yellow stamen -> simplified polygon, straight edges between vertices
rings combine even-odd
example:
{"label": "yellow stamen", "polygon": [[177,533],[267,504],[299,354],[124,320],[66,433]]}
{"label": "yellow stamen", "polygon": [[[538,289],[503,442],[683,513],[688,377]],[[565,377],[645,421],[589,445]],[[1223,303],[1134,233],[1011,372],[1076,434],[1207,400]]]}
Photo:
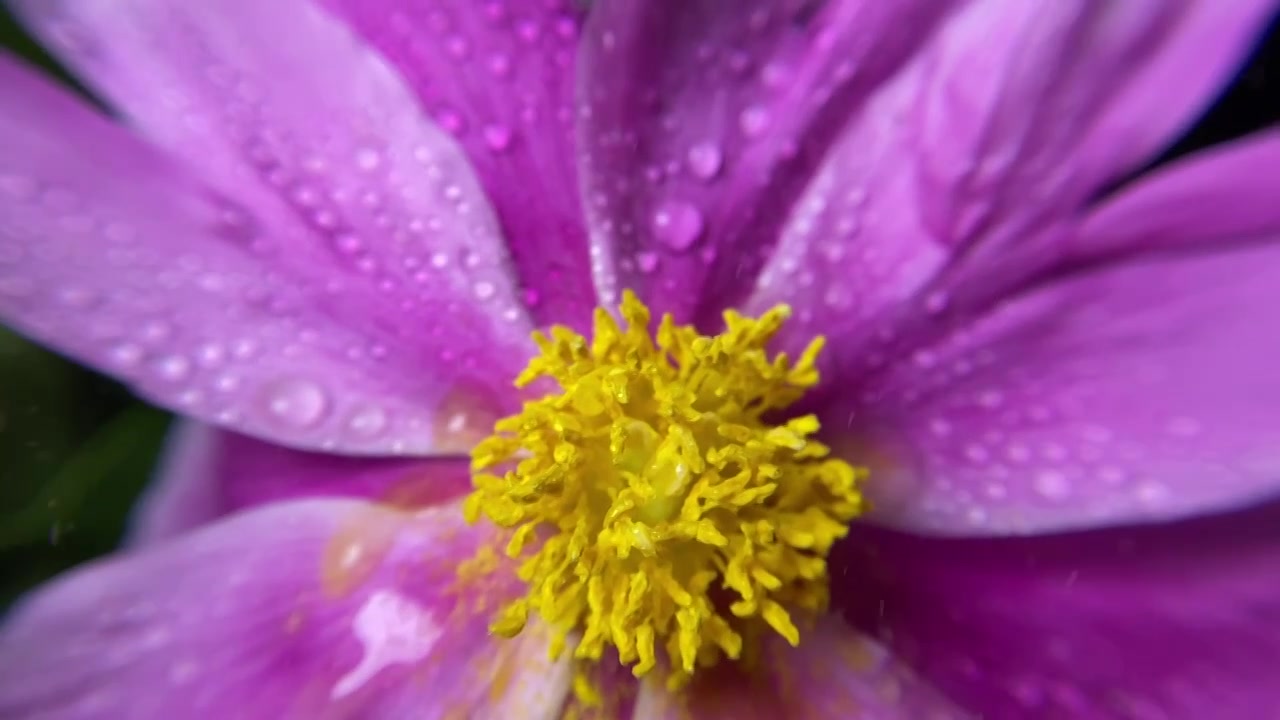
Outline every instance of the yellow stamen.
{"label": "yellow stamen", "polygon": [[529,587],[527,596],[504,607],[492,624],[493,633],[514,637],[535,612],[554,630],[551,653],[558,657],[572,632],[581,634],[574,656],[597,661],[610,645],[638,677],[662,663],[669,668],[668,683],[675,687],[722,657],[738,660],[763,627],[770,627],[794,646],[801,639],[793,618],[824,610],[828,598],[826,554],[864,507],[857,485],[866,472],[829,455],[829,448],[812,438],[820,423],[811,415],[772,425],[766,417],[788,407],[819,380],[815,362],[824,338],[815,338],[793,365],[783,353],[770,360],[764,348],[790,313],[781,305],[755,320],[727,311],[725,332],[708,338],[664,315],[655,339],[649,333],[649,309],[628,291],[622,301],[623,330],[603,308],[596,311],[592,341],[560,325],[533,337],[541,351],[515,381],[521,388],[544,376],[556,380],[563,391],[525,404],[521,413],[498,421],[495,433],[473,449],[474,489],[464,508],[471,523],[483,516],[513,533],[506,553],[523,561],[518,575]]}

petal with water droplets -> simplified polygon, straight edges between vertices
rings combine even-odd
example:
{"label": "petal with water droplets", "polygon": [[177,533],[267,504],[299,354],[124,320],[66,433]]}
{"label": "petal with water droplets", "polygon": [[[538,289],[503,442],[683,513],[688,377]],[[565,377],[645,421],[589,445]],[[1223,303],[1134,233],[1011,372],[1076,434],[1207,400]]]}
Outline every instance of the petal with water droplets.
{"label": "petal with water droplets", "polygon": [[597,303],[591,280],[574,157],[573,97],[581,15],[572,0],[518,3],[461,0],[327,0],[325,4],[350,22],[403,73],[437,123],[449,131],[466,150],[500,220],[529,312],[539,325],[564,322],[579,328],[589,327],[591,310]]}
{"label": "petal with water droplets", "polygon": [[486,527],[466,526],[456,505],[412,515],[349,499],[280,503],[235,515],[207,528],[69,573],[29,597],[8,616],[0,637],[0,717],[113,719],[117,718],[232,717],[261,720],[291,717],[354,717],[391,720],[420,716],[424,709],[473,717],[525,717],[560,708],[569,683],[568,664],[548,662],[542,635],[495,643],[487,629],[493,606],[519,589],[513,574],[499,564],[498,575],[466,579],[457,575],[459,565],[484,547],[495,558],[503,543]]}
{"label": "petal with water droplets", "polygon": [[812,3],[702,1],[667,3],[601,2],[592,9],[584,36],[579,121],[584,191],[599,288],[609,298],[626,288],[638,290],[657,311],[674,311],[679,318],[714,323],[725,304],[739,300],[773,247],[787,213],[816,165],[873,88],[896,70],[927,36],[946,4],[924,2],[874,3],[846,0]]}
{"label": "petal with water droplets", "polygon": [[[359,453],[464,452],[480,428],[510,396],[504,389],[521,363],[526,341],[518,327],[434,283],[431,292],[452,311],[422,318],[384,298],[384,293],[359,291],[303,246],[294,251],[276,244],[283,239],[302,240],[245,201],[207,185],[153,149],[10,61],[0,61],[0,77],[6,90],[0,103],[0,316],[16,328],[125,381],[144,396],[178,412],[287,445]],[[251,191],[247,196],[267,205],[270,201]]]}
{"label": "petal with water droplets", "polygon": [[1280,300],[1280,233],[1265,242],[1206,253],[1153,255],[1060,278],[1004,301],[986,315],[858,385],[845,388],[828,415],[836,441],[855,459],[865,456],[873,466],[869,488],[879,521],[923,531],[966,534],[1043,532],[1099,525],[1164,520],[1255,503],[1280,493],[1280,335],[1263,330],[1260,318]]}
{"label": "petal with water droplets", "polygon": [[843,376],[873,371],[893,349],[884,347],[878,333],[919,333],[940,310],[972,311],[1057,263],[1073,249],[1059,227],[1076,221],[1098,194],[1157,154],[1202,111],[1243,60],[1275,6],[1268,0],[1224,4],[1213,0],[1139,0],[1114,4],[1071,0],[1046,7],[1002,0],[981,0],[957,6],[919,52],[882,86],[852,118],[793,207],[782,232],[779,250],[770,257],[747,304],[751,311],[785,301],[798,311],[784,344],[799,347],[816,331],[830,337],[829,358],[861,366],[841,369],[838,385],[853,381]]}

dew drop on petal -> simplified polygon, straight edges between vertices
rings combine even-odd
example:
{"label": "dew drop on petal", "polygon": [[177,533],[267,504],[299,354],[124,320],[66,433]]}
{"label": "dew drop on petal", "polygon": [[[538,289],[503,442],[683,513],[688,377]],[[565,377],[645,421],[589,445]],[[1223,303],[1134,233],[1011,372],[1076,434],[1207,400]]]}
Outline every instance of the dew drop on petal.
{"label": "dew drop on petal", "polygon": [[305,428],[313,426],[323,418],[329,406],[329,399],[324,389],[317,383],[301,378],[285,378],[274,383],[267,388],[265,395],[265,409],[271,419],[293,428]]}
{"label": "dew drop on petal", "polygon": [[381,154],[374,148],[367,147],[358,149],[355,157],[357,166],[360,170],[367,171],[371,171],[377,168],[381,163]]}
{"label": "dew drop on petal", "polygon": [[649,251],[643,251],[637,254],[636,259],[637,265],[640,271],[647,274],[654,272],[657,268],[659,263],[659,258],[657,254]]}
{"label": "dew drop on petal", "polygon": [[723,165],[723,154],[721,150],[716,144],[709,142],[702,142],[696,144],[689,149],[686,159],[687,168],[695,178],[706,181],[715,178],[721,170]]}
{"label": "dew drop on petal", "polygon": [[191,370],[191,362],[185,357],[178,355],[170,355],[159,358],[154,365],[155,374],[161,379],[171,382],[178,382],[187,378]]}
{"label": "dew drop on petal", "polygon": [[349,418],[347,425],[348,429],[355,435],[362,437],[373,437],[378,435],[386,428],[388,421],[387,414],[382,408],[374,406],[365,406],[356,409]]}
{"label": "dew drop on petal", "polygon": [[652,217],[652,229],[655,237],[668,247],[677,251],[686,251],[694,244],[704,231],[705,223],[702,213],[690,203],[676,201],[671,201],[662,204]]}
{"label": "dew drop on petal", "polygon": [[1043,470],[1036,475],[1033,482],[1035,488],[1043,497],[1053,500],[1059,500],[1064,498],[1069,494],[1070,490],[1068,479],[1062,472],[1055,470]]}
{"label": "dew drop on petal", "polygon": [[768,111],[762,107],[755,104],[744,109],[738,117],[740,131],[747,137],[756,137],[762,134],[769,125],[770,119]]}
{"label": "dew drop on petal", "polygon": [[493,152],[502,152],[509,148],[513,138],[513,134],[510,128],[504,125],[492,124],[484,127],[482,133],[486,144]]}

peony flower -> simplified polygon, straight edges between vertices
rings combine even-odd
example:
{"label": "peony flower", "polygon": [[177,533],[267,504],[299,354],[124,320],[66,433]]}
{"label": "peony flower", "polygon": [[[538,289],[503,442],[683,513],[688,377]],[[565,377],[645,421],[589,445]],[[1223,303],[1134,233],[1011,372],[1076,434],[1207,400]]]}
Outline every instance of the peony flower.
{"label": "peony flower", "polygon": [[138,516],[129,548],[41,588],[11,613],[0,635],[0,716],[8,718],[450,718],[475,717],[1261,718],[1280,714],[1272,670],[1280,654],[1280,340],[1266,316],[1280,296],[1280,138],[1272,129],[1137,175],[1190,125],[1245,58],[1276,4],[1259,0],[663,2],[602,0],[586,10],[558,2],[25,0],[16,10],[116,116],[116,123],[9,58],[0,64],[0,314],[16,329],[130,384],[139,394],[188,418]]}

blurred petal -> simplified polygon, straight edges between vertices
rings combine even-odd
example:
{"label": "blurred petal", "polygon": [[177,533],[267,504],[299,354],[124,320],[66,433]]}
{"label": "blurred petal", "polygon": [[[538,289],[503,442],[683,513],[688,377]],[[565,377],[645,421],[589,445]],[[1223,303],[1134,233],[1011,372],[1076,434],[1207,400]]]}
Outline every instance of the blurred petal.
{"label": "blurred petal", "polygon": [[1087,258],[1109,254],[1178,249],[1216,250],[1233,243],[1270,239],[1280,235],[1280,173],[1280,133],[1271,130],[1197,154],[1145,176],[1091,212],[1078,234],[1074,254]]}
{"label": "blurred petal", "polygon": [[1252,720],[1280,713],[1273,672],[1280,642],[1280,504],[1241,513],[1174,524],[1025,539],[929,539],[885,531],[858,531],[847,541],[848,562],[836,559],[833,576],[849,579],[832,593],[850,606],[848,616],[860,626],[881,636],[914,668],[974,714],[990,720],[1037,718],[1068,720],[1192,719]]}
{"label": "blurred petal", "polygon": [[591,279],[578,186],[573,129],[573,97],[580,14],[569,0],[529,3],[475,2],[468,0],[327,0],[326,4],[354,25],[409,81],[436,122],[450,131],[465,149],[500,220],[529,310],[539,325],[564,323],[586,328],[597,299]]}
{"label": "blurred petal", "polygon": [[163,540],[237,511],[268,503],[315,497],[343,497],[363,499],[403,509],[421,508],[453,500],[471,490],[468,458],[394,459],[348,457],[298,451],[188,420],[176,426],[160,470],[136,511],[131,538],[133,544],[148,544]]}
{"label": "blurred petal", "polygon": [[870,720],[948,720],[972,717],[945,699],[881,646],[834,618],[826,618],[804,635],[797,649],[778,643],[771,646],[759,672],[713,671],[690,686],[686,694],[672,695],[658,682],[643,682],[633,720],[771,719],[784,717],[807,718],[859,718]]}
{"label": "blurred petal", "polygon": [[931,2],[874,3],[851,0],[728,3],[715,1],[652,3],[605,0],[593,6],[583,43],[580,129],[584,193],[593,248],[600,255],[595,278],[603,296],[611,299],[623,288],[636,289],[656,311],[672,311],[681,319],[717,322],[719,309],[740,297],[774,246],[782,223],[812,171],[873,89],[895,71],[927,36],[947,4]]}
{"label": "blurred petal", "polygon": [[465,526],[455,505],[411,515],[352,501],[329,500],[277,504],[237,515],[175,541],[94,565],[54,582],[21,605],[0,634],[0,716],[45,719],[220,717],[271,720],[287,717],[326,718],[483,717],[513,702],[535,714],[543,707],[559,708],[569,681],[567,667],[546,661],[544,637],[497,643],[486,629],[493,606],[516,586],[510,573],[462,581],[457,574],[459,563],[500,541],[489,528]]}
{"label": "blurred petal", "polygon": [[[504,390],[526,351],[521,323],[490,314],[491,307],[470,304],[470,291],[451,284],[466,275],[431,275],[427,287],[441,304],[427,322],[418,315],[424,306],[397,296],[390,277],[366,288],[378,265],[347,257],[373,274],[339,269],[340,254],[326,248],[319,235],[293,232],[288,219],[257,214],[241,202],[276,202],[255,189],[239,199],[201,183],[145,145],[11,62],[0,58],[0,81],[6,89],[0,104],[0,317],[21,331],[124,380],[148,398],[178,412],[292,446],[362,453],[421,453],[458,451],[470,446],[473,427],[456,433],[459,413],[493,418],[510,395]],[[200,146],[214,158],[225,157],[206,144]]]}
{"label": "blurred petal", "polygon": [[941,533],[1034,533],[1100,524],[1156,521],[1247,505],[1276,495],[1280,488],[1280,335],[1268,331],[1260,315],[1280,302],[1280,245],[1275,234],[1268,243],[1227,248],[1212,254],[1164,254],[1065,277],[1007,301],[981,320],[957,329],[942,342],[920,350],[862,388],[853,388],[827,413],[836,435],[846,435],[845,453],[873,465],[869,486],[880,522]]}
{"label": "blurred petal", "polygon": [[[759,278],[748,311],[787,302],[798,310],[784,346],[798,345],[818,331],[832,339],[828,363],[872,363],[893,352],[902,335],[926,332],[935,311],[971,312],[1059,262],[1067,252],[1058,226],[1074,222],[1098,194],[1154,157],[1196,119],[1245,58],[1278,4],[1272,0],[1138,0],[1116,3],[1069,0],[1045,6],[1013,0],[975,0],[949,16],[921,53],[884,85],[846,127],[790,214],[778,249]],[[866,368],[841,368],[840,384]]]}
{"label": "blurred petal", "polygon": [[222,432],[213,427],[196,421],[174,419],[154,477],[138,502],[130,529],[129,543],[136,545],[166,540],[187,530],[209,523],[229,511],[216,474]]}

